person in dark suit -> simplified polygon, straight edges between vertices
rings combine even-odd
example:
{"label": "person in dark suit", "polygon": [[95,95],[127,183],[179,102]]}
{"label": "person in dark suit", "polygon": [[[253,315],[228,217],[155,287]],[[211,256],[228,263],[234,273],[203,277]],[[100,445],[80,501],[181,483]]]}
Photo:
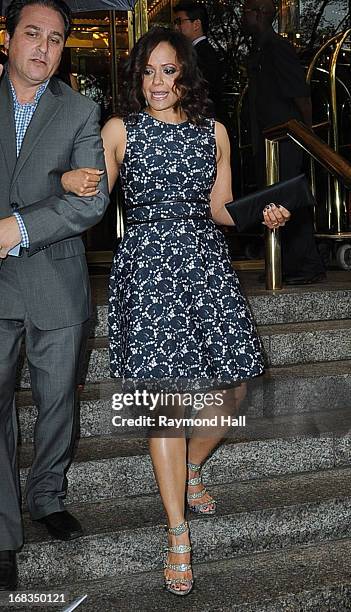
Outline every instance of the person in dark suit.
{"label": "person in dark suit", "polygon": [[[64,507],[67,484],[66,473],[71,461],[75,430],[76,390],[80,353],[91,311],[89,279],[81,233],[95,224],[102,218],[109,201],[102,142],[100,136],[98,106],[54,77],[71,25],[70,11],[63,0],[13,0],[6,12],[6,44],[8,60],[0,85],[0,125],[8,127],[0,131],[0,381],[0,466],[0,590],[15,589],[17,580],[16,553],[23,543],[18,474],[16,466],[16,449],[17,435],[14,395],[17,364],[23,337],[30,371],[33,397],[38,409],[34,440],[35,454],[26,485],[26,499],[31,518],[43,522],[53,537],[69,540],[83,535],[81,525]],[[62,173],[73,168],[83,168],[82,172],[91,188],[83,199],[64,192],[61,183]],[[90,173],[91,166],[98,169]]]}
{"label": "person in dark suit", "polygon": [[178,3],[173,9],[174,19],[174,26],[178,30],[191,41],[195,49],[197,55],[199,68],[209,87],[209,98],[213,102],[215,118],[226,124],[227,120],[226,114],[223,103],[224,77],[223,67],[215,50],[208,40],[207,35],[209,27],[209,21],[206,7],[202,4],[185,0]]}
{"label": "person in dark suit", "polygon": [[[265,184],[266,164],[264,130],[296,118],[312,128],[312,107],[309,87],[306,83],[304,71],[293,47],[287,40],[274,32],[272,25],[275,15],[275,6],[272,0],[246,0],[243,7],[243,25],[247,35],[252,37],[253,45],[248,59],[249,103],[251,131],[257,187],[261,189]],[[285,284],[308,284],[325,280],[325,270],[315,242],[312,214],[308,208],[302,208],[294,213],[291,223],[281,229],[282,269]],[[302,172],[303,152],[291,139],[281,142],[280,149],[280,180],[296,177]]]}

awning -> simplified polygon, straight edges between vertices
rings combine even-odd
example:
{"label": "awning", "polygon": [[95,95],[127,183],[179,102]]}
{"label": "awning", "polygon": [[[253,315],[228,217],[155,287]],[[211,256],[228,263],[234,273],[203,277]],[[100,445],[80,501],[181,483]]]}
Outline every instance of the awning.
{"label": "awning", "polygon": [[[82,12],[105,10],[132,10],[137,0],[65,0],[68,5],[71,9],[73,13]],[[0,0],[0,5],[1,9],[0,14],[4,15],[7,6],[10,4],[11,0]]]}

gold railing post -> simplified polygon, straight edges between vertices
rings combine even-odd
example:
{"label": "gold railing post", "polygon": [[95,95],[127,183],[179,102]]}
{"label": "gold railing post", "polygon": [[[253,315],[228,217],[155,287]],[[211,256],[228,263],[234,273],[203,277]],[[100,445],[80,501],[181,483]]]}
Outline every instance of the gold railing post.
{"label": "gold railing post", "polygon": [[[343,44],[350,34],[351,30],[347,30],[337,42],[335,50],[331,57],[329,74],[330,82],[331,106],[331,115],[332,127],[331,131],[332,137],[332,145],[335,151],[339,153],[339,137],[338,114],[337,100],[336,83],[336,71],[338,58]],[[346,223],[345,222],[347,214],[346,207],[346,201],[342,193],[342,186],[340,180],[335,177],[333,182],[334,184],[334,201],[332,222],[329,227],[329,230],[333,230],[339,233],[346,229]]]}
{"label": "gold railing post", "polygon": [[116,35],[116,11],[112,9],[109,13],[109,29],[111,61],[111,86],[112,108],[112,112],[116,113],[117,100],[118,90],[117,75],[118,65],[118,51]]}
{"label": "gold railing post", "polygon": [[[266,227],[265,234],[265,263],[266,285],[266,289],[271,290],[282,289],[281,253],[280,234],[280,229],[271,230]],[[271,140],[266,139],[265,143],[266,147],[266,179],[267,185],[271,185],[279,181],[279,141]]]}
{"label": "gold railing post", "polygon": [[[344,43],[351,34],[351,28],[344,32],[340,32],[324,43],[314,56],[308,70],[307,77],[307,82],[310,83],[318,61],[322,54],[330,47],[330,51],[331,57],[329,67],[330,101],[330,128],[328,138],[328,144],[337,152],[339,152],[339,133],[338,116],[337,93],[336,89],[337,81],[337,76],[336,72],[338,59]],[[336,176],[332,177],[328,176],[328,197],[327,204],[328,232],[342,233],[346,228],[347,224],[347,205],[345,191],[342,185],[342,180]]]}
{"label": "gold railing post", "polygon": [[128,28],[129,52],[142,35],[148,31],[148,11],[147,0],[138,0],[135,5],[133,10],[128,12]]}

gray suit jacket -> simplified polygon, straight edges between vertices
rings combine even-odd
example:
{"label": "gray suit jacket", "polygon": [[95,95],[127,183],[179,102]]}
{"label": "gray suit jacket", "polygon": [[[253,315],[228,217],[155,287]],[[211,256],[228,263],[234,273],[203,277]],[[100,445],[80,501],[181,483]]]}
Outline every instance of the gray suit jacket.
{"label": "gray suit jacket", "polygon": [[58,329],[78,324],[88,319],[91,313],[89,281],[83,243],[79,234],[97,223],[102,217],[108,204],[108,192],[106,172],[99,185],[100,193],[94,197],[80,197],[64,193],[60,179],[65,171],[81,167],[94,167],[105,169],[104,157],[99,125],[99,108],[95,103],[74,91],[56,78],[52,78],[40,101],[25,135],[19,158],[16,159],[15,131],[12,98],[7,75],[0,82],[0,218],[10,216],[16,208],[22,216],[29,235],[30,247],[20,258],[9,256],[2,262],[0,269],[0,318],[15,319],[22,299],[33,323],[40,329]]}

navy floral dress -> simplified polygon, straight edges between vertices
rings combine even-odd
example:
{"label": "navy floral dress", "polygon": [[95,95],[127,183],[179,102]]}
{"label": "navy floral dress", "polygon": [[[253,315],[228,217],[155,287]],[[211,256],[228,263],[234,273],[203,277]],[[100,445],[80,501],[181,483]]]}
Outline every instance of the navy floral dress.
{"label": "navy floral dress", "polygon": [[213,120],[208,119],[202,128],[188,122],[174,125],[160,121],[143,112],[137,116],[137,121],[126,120],[127,146],[121,173],[122,186],[125,194],[127,229],[115,255],[110,278],[109,323],[111,376],[129,379],[166,379],[211,380],[214,385],[233,383],[259,375],[264,371],[259,341],[249,309],[231,265],[223,235],[209,216],[209,201],[216,174],[216,147]]}

